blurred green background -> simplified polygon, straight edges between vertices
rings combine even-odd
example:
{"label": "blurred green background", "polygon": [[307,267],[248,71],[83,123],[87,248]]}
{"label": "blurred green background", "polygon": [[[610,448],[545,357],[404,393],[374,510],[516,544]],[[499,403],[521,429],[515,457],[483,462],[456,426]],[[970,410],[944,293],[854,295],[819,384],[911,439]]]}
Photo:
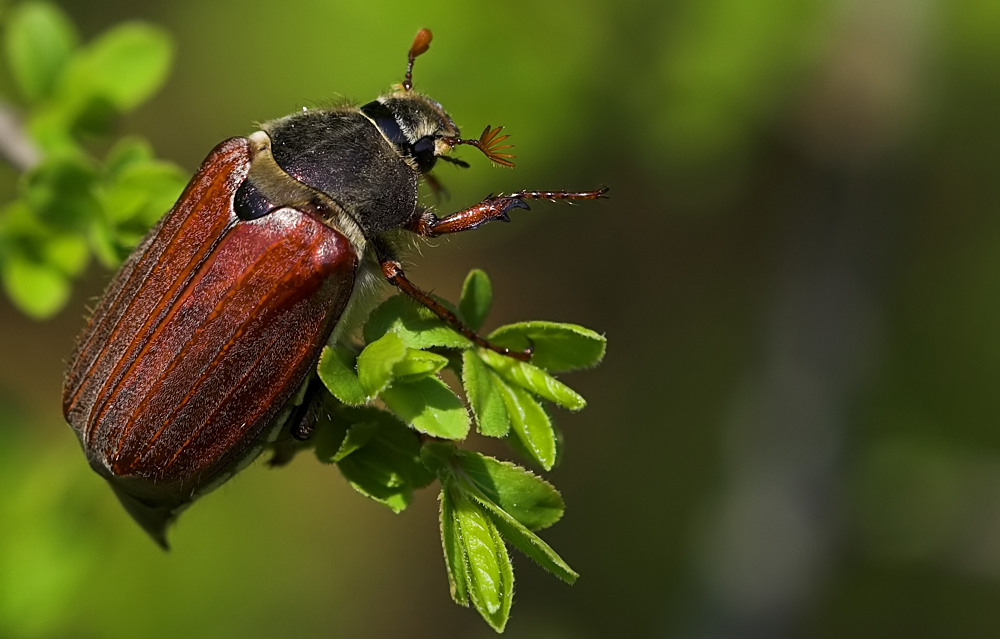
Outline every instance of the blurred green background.
{"label": "blurred green background", "polygon": [[[163,26],[176,37],[177,63],[165,90],[121,126],[151,139],[158,153],[192,170],[218,140],[254,130],[253,123],[345,97],[363,103],[402,78],[406,49],[418,27],[431,27],[437,39],[415,68],[415,86],[444,104],[467,135],[503,123],[517,145],[518,169],[496,169],[468,152],[473,169],[439,168],[455,210],[497,190],[612,187],[610,200],[573,206],[539,204],[505,224],[433,244],[408,272],[414,281],[454,300],[467,269],[482,266],[495,281],[494,324],[537,318],[576,322],[607,333],[610,352],[601,368],[565,379],[591,401],[584,413],[555,415],[567,438],[563,463],[550,477],[568,501],[567,516],[543,535],[583,577],[568,588],[518,555],[515,602],[508,637],[672,637],[997,636],[1000,628],[1000,357],[1000,124],[1000,4],[993,0],[733,0],[351,3],[331,1],[269,3],[90,0],[62,3],[87,38],[124,19],[141,18]],[[94,267],[67,310],[50,322],[34,323],[0,301],[0,637],[371,637],[492,636],[477,614],[451,604],[440,550],[435,493],[427,490],[400,517],[354,493],[335,470],[304,456],[278,472],[257,464],[186,512],[172,532],[173,551],[164,555],[133,523],[86,463],[59,410],[61,372],[86,309],[110,275]]]}

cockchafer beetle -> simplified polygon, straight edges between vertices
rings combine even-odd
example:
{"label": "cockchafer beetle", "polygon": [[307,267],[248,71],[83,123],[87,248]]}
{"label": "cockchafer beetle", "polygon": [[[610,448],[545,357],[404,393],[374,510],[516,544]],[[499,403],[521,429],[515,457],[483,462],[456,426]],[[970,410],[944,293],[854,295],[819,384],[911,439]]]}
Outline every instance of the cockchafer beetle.
{"label": "cockchafer beetle", "polygon": [[174,206],[145,237],[112,280],[79,339],[66,370],[63,392],[64,415],[78,436],[92,468],[107,480],[129,513],[165,549],[167,525],[198,496],[219,485],[256,457],[288,419],[293,404],[317,363],[323,345],[343,333],[348,312],[371,287],[369,281],[383,278],[427,307],[475,344],[521,359],[530,355],[494,346],[460,323],[455,315],[405,277],[392,236],[401,229],[426,237],[473,229],[490,220],[507,220],[507,210],[526,207],[526,199],[595,199],[606,190],[579,192],[523,192],[492,198],[442,218],[418,205],[418,185],[438,159],[469,166],[446,154],[459,145],[474,145],[496,164],[514,166],[499,128],[486,127],[479,139],[465,139],[441,105],[412,89],[413,60],[428,49],[432,35],[426,28],[418,33],[409,51],[404,83],[365,106],[307,110],[266,123],[256,134],[224,140],[206,158]]}

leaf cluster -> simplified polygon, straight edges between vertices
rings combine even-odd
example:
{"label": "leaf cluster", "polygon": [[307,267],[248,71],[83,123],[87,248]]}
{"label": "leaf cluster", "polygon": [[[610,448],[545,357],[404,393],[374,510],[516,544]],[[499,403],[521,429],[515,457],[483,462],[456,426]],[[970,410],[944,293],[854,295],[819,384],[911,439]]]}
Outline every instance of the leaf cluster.
{"label": "leaf cluster", "polygon": [[63,11],[50,3],[32,2],[17,5],[3,15],[3,52],[12,83],[0,100],[1,115],[20,121],[0,149],[8,162],[19,172],[14,197],[0,207],[0,280],[9,298],[24,312],[36,318],[45,318],[60,310],[68,299],[72,282],[94,257],[108,268],[115,267],[157,219],[171,207],[187,179],[179,167],[156,158],[146,140],[126,136],[111,143],[117,118],[144,103],[165,81],[173,56],[171,39],[161,30],[145,23],[129,22],[114,26],[85,44]]}
{"label": "leaf cluster", "polygon": [[[546,322],[524,322],[504,326],[490,333],[488,339],[515,349],[532,348],[531,364],[477,346],[441,322],[431,311],[399,294],[377,307],[363,326],[364,348],[325,347],[318,368],[318,377],[336,400],[325,404],[311,443],[319,460],[336,464],[355,489],[398,512],[408,506],[414,490],[439,481],[441,534],[452,596],[457,603],[473,606],[494,629],[501,632],[508,617],[513,594],[513,572],[506,545],[510,544],[560,579],[572,584],[578,576],[534,531],[554,524],[561,516],[565,505],[555,488],[525,468],[457,447],[474,428],[482,436],[500,439],[534,465],[549,471],[557,462],[559,437],[545,406],[551,404],[574,411],[586,406],[583,398],[552,374],[598,365],[605,352],[604,337],[577,325]],[[479,329],[489,312],[492,296],[489,278],[480,270],[472,270],[465,281],[457,313],[468,326]],[[447,370],[460,382],[464,399],[440,375]]]}

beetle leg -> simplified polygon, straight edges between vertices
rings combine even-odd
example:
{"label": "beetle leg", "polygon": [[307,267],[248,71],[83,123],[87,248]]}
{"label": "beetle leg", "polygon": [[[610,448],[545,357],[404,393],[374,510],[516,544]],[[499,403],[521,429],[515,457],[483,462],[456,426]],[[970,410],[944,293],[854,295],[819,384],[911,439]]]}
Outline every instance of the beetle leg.
{"label": "beetle leg", "polygon": [[391,257],[379,257],[380,265],[383,274],[389,282],[434,313],[454,330],[479,346],[522,361],[530,360],[531,351],[513,351],[504,347],[493,344],[463,324],[456,315],[426,292],[414,285],[405,275],[399,262]]}
{"label": "beetle leg", "polygon": [[325,387],[316,375],[311,377],[301,403],[292,409],[283,426],[283,432],[271,446],[272,456],[266,463],[271,467],[286,466],[303,447],[303,443],[309,440],[318,421],[325,397]]}
{"label": "beetle leg", "polygon": [[597,190],[580,192],[556,191],[522,191],[506,196],[489,196],[475,205],[449,215],[441,219],[429,211],[425,211],[416,217],[410,226],[410,230],[424,237],[434,237],[444,234],[474,229],[487,222],[494,220],[509,221],[507,213],[510,209],[517,208],[530,209],[525,199],[573,200],[599,199],[608,191],[607,186]]}

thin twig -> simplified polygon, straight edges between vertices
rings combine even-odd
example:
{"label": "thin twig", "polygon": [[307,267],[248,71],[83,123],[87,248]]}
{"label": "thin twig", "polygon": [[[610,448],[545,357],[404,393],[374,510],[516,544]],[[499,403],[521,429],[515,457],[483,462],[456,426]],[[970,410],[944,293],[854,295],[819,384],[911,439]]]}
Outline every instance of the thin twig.
{"label": "thin twig", "polygon": [[41,152],[32,140],[26,134],[21,119],[12,106],[5,101],[0,100],[0,156],[20,172],[24,172],[38,165],[42,159]]}

